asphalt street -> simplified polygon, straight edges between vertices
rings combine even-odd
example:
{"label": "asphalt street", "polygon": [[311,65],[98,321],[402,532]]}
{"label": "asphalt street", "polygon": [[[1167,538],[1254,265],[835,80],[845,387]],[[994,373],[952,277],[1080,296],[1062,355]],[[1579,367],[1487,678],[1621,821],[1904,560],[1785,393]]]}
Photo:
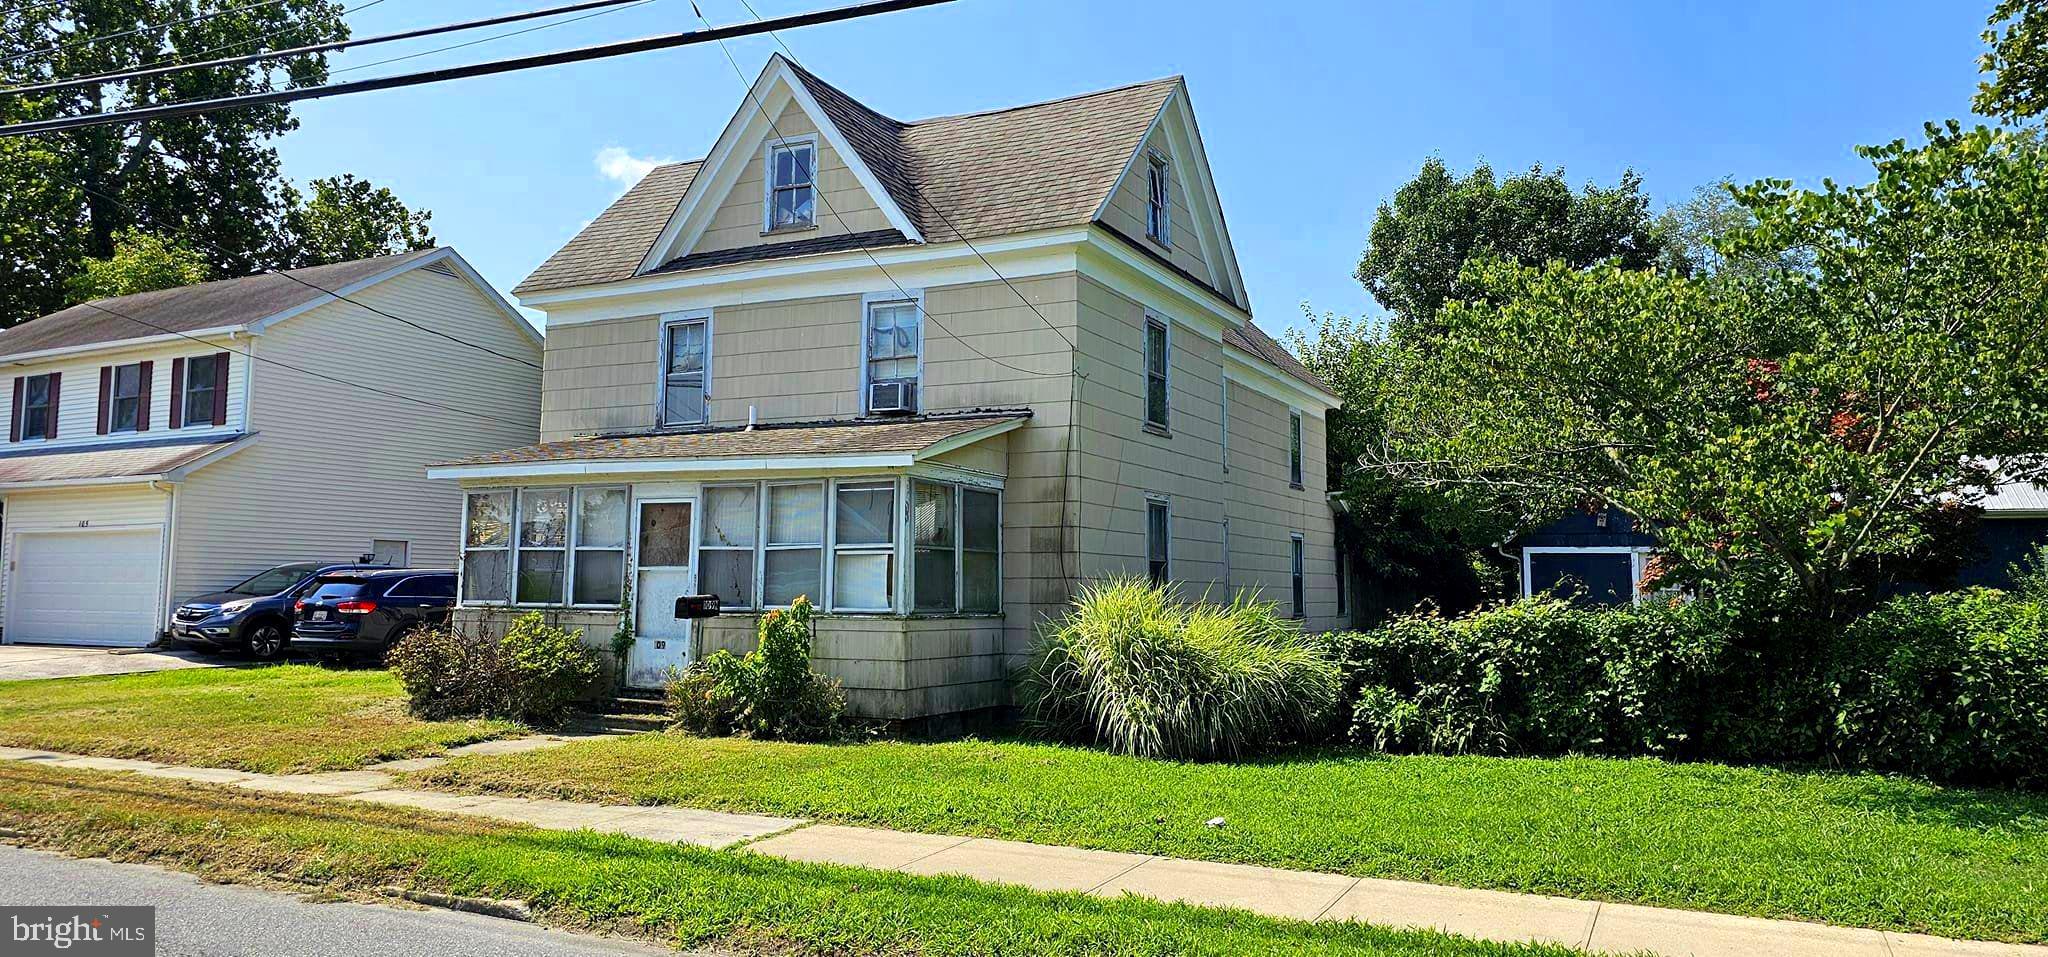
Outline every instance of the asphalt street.
{"label": "asphalt street", "polygon": [[190,875],[148,866],[69,858],[0,844],[0,905],[77,906],[149,905],[157,907],[157,957],[649,957],[677,952],[647,944],[570,934],[520,922],[441,910],[417,910],[358,903],[311,903],[287,893],[243,886],[207,884]]}

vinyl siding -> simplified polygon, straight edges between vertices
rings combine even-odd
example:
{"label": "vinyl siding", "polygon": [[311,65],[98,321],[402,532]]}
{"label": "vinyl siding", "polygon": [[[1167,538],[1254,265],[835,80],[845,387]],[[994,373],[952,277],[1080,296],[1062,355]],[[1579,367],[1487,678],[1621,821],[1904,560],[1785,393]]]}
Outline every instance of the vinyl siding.
{"label": "vinyl siding", "polygon": [[[174,343],[93,353],[83,356],[36,362],[11,368],[0,401],[11,411],[13,379],[60,371],[57,438],[5,443],[6,431],[0,431],[0,448],[11,450],[40,449],[71,449],[111,442],[130,442],[187,436],[228,434],[241,431],[248,374],[248,359],[242,353],[252,339],[217,337],[198,341],[180,340]],[[228,396],[225,421],[222,425],[173,429],[169,427],[171,367],[174,359],[219,353],[229,353]],[[151,360],[149,429],[101,435],[97,433],[101,367],[138,363]]]}
{"label": "vinyl siding", "polygon": [[[484,413],[489,420],[436,409],[313,377],[271,362],[257,366],[249,421],[259,439],[244,451],[194,473],[179,490],[173,593],[180,596],[208,591],[275,563],[297,560],[351,560],[369,551],[372,539],[406,539],[412,565],[454,567],[462,493],[453,483],[425,479],[425,465],[529,443],[538,436],[538,371],[416,329],[349,303],[335,301],[280,323],[256,341],[255,354],[455,408]],[[466,280],[419,268],[350,296],[364,304],[513,356],[539,361],[540,348]]]}
{"label": "vinyl siding", "polygon": [[[168,493],[142,485],[12,492],[4,495],[4,534],[0,534],[0,566],[12,573],[16,552],[15,538],[18,534],[94,528],[162,528],[167,518]],[[4,625],[7,587],[0,587],[0,625]],[[167,614],[169,600],[160,595],[159,603]],[[14,576],[7,574],[4,579],[10,586]]]}
{"label": "vinyl siding", "polygon": [[[823,137],[818,137],[816,183],[818,198],[814,209],[815,227],[763,236],[766,221],[765,188],[768,148],[765,144],[755,155],[713,214],[703,234],[689,252],[707,252],[893,228],[872,196],[863,188],[845,162]],[[792,100],[773,121],[774,132],[787,140],[816,135],[819,131],[806,112]]]}

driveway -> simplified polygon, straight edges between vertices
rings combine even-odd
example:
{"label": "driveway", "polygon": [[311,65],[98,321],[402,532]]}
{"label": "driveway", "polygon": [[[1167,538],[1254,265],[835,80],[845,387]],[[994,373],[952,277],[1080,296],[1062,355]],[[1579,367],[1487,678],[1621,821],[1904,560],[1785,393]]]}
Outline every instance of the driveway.
{"label": "driveway", "polygon": [[188,668],[217,667],[223,662],[198,656],[189,652],[164,652],[125,650],[117,653],[109,649],[19,644],[0,644],[0,681],[139,673]]}

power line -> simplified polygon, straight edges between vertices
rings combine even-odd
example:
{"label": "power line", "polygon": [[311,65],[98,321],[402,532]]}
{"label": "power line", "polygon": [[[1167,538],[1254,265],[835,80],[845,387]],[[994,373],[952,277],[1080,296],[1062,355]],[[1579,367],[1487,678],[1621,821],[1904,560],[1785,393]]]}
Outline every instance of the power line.
{"label": "power line", "polygon": [[542,370],[541,365],[520,357],[501,352],[491,348],[412,321],[361,302],[343,294],[308,281],[281,270],[268,270],[270,274],[280,276],[371,312],[391,319],[413,328],[536,370]]}
{"label": "power line", "polygon": [[0,128],[0,136],[15,136],[193,114],[404,87],[517,71],[723,40],[729,38],[854,19],[946,3],[953,0],[872,0],[864,3],[794,15],[770,21],[667,34],[574,49],[356,81],[79,116],[18,123]]}
{"label": "power line", "polygon": [[285,0],[262,0],[256,3],[217,11],[181,20],[164,23],[146,23],[134,28],[113,33],[74,39],[45,48],[16,54],[0,60],[0,64],[10,64],[30,57],[63,51],[136,34],[150,31],[194,24],[231,14],[277,5]]}
{"label": "power line", "polygon": [[[974,354],[990,362],[1026,375],[1055,378],[1059,373],[1026,369],[986,354],[938,322],[919,298],[911,295],[908,290],[889,273],[869,246],[858,239],[858,232],[851,229],[825,196],[826,191],[814,186],[813,197],[839,224],[875,267],[924,318],[927,322]],[[744,87],[747,101],[768,124],[770,133],[779,141],[783,139],[773,117],[768,113],[725,43],[720,38],[718,46]],[[708,23],[693,0],[692,8],[700,20]]]}
{"label": "power line", "polygon": [[498,40],[562,26],[597,17],[625,11],[654,2],[656,0],[604,0],[608,4],[625,3],[625,6],[619,6],[558,21],[492,35],[472,40],[330,71],[334,74],[346,73],[477,45]]}
{"label": "power line", "polygon": [[392,398],[526,430],[529,424],[505,419],[494,416],[353,382],[243,350],[227,347],[87,301],[80,304],[95,310],[204,345],[210,349],[221,350],[237,353],[249,360],[278,366],[316,378]]}
{"label": "power line", "polygon": [[[55,90],[100,83],[120,82],[178,71],[255,62],[272,58],[340,48],[361,43],[378,42],[378,38],[366,38],[360,41],[347,40],[206,61],[184,61],[181,55],[170,56],[126,70],[51,80],[41,83],[0,88],[0,93],[22,94]],[[206,56],[275,38],[293,29],[312,25],[310,21],[299,21],[274,32],[262,33],[197,52],[191,56]],[[336,17],[342,18],[387,0],[368,0],[354,7],[342,10]]]}

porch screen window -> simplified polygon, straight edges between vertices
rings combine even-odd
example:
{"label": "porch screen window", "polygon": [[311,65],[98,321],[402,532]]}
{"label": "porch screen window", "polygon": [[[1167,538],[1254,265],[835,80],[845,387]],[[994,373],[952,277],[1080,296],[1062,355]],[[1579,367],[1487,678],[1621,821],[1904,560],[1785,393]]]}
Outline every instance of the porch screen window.
{"label": "porch screen window", "polygon": [[702,319],[669,323],[666,327],[662,413],[662,422],[667,425],[698,424],[706,421],[708,393],[706,367],[708,323]]}
{"label": "porch screen window", "polygon": [[767,490],[767,535],[764,543],[762,600],[767,606],[788,606],[799,596],[809,596],[816,602],[820,597],[825,519],[824,485],[820,483],[769,486]]}
{"label": "porch screen window", "polygon": [[1304,540],[1302,534],[1296,533],[1291,536],[1291,553],[1290,557],[1292,617],[1298,619],[1305,618]]}
{"label": "porch screen window", "polygon": [[617,607],[622,602],[628,523],[628,496],[625,488],[580,488],[576,490],[575,545],[573,559],[573,604]]}
{"label": "porch screen window", "polygon": [[181,403],[180,421],[172,424],[189,426],[205,424],[216,425],[215,416],[219,373],[224,361],[220,355],[203,355],[189,358],[185,362],[182,396],[174,396],[172,400]]}
{"label": "porch screen window", "polygon": [[1301,412],[1290,412],[1290,436],[1289,467],[1290,485],[1295,488],[1302,488],[1304,483],[1303,466],[1303,426]]}
{"label": "porch screen window", "polygon": [[27,377],[23,386],[19,435],[21,439],[41,439],[54,437],[54,382],[56,373]]}
{"label": "porch screen window", "polygon": [[700,519],[699,592],[719,596],[724,607],[750,608],[755,605],[754,579],[759,499],[756,485],[708,487],[704,495],[704,511]]}
{"label": "porch screen window", "polygon": [[1154,499],[1147,502],[1147,554],[1149,579],[1156,584],[1163,584],[1167,582],[1170,572],[1170,515],[1168,502]]}
{"label": "porch screen window", "polygon": [[521,489],[518,495],[518,533],[516,537],[515,601],[522,604],[559,604],[563,602],[570,491],[565,488]]}
{"label": "porch screen window", "polygon": [[812,143],[777,145],[770,154],[770,230],[813,226],[815,219],[815,151]]}
{"label": "porch screen window", "polygon": [[1169,424],[1169,338],[1166,323],[1156,318],[1148,317],[1145,332],[1145,370],[1146,376],[1145,423],[1160,428],[1167,428]]}
{"label": "porch screen window", "polygon": [[950,611],[956,608],[956,580],[957,548],[955,486],[916,480],[913,484],[912,520],[914,531],[914,607],[921,611]]}
{"label": "porch screen window", "polygon": [[913,301],[875,302],[868,307],[865,347],[866,354],[867,411],[912,412],[919,407],[921,329],[917,303]]}
{"label": "porch screen window", "polygon": [[961,611],[992,613],[1001,610],[1000,527],[1000,496],[995,492],[963,487],[961,491],[961,566],[962,588]]}
{"label": "porch screen window", "polygon": [[471,493],[466,497],[462,565],[462,597],[465,602],[502,603],[508,599],[510,542],[513,492],[505,490]]}
{"label": "porch screen window", "polygon": [[992,613],[1000,610],[1000,496],[996,492],[948,483],[913,480],[911,505],[913,609],[922,612],[949,612]]}
{"label": "porch screen window", "polygon": [[895,481],[840,483],[835,492],[833,592],[833,607],[838,610],[887,612],[894,608],[896,501]]}
{"label": "porch screen window", "polygon": [[1154,154],[1149,157],[1148,172],[1148,206],[1147,235],[1161,244],[1169,244],[1171,240],[1171,216],[1170,169],[1165,157]]}

